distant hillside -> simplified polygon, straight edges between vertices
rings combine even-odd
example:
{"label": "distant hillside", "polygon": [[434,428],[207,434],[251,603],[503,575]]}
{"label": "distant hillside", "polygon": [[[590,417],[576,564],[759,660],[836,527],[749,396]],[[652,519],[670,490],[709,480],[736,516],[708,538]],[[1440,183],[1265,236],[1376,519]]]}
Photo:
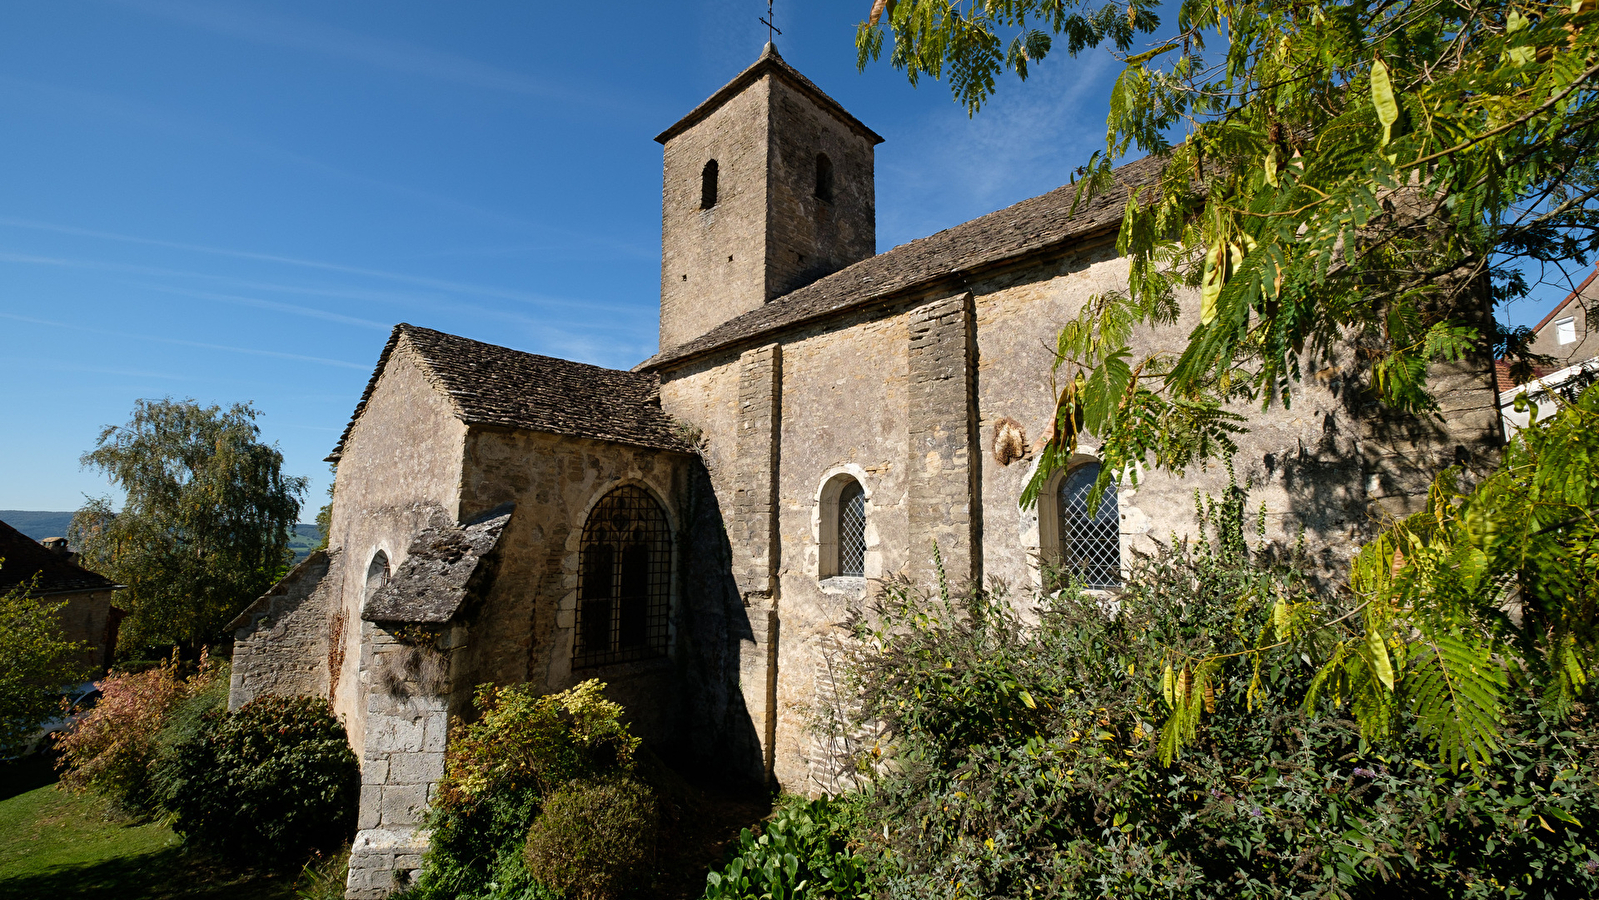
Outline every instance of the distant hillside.
{"label": "distant hillside", "polygon": [[0,510],[0,519],[34,540],[66,535],[68,526],[74,514],[73,512],[6,510]]}
{"label": "distant hillside", "polygon": [[[0,510],[0,519],[34,540],[66,535],[73,512],[10,510]],[[295,526],[294,532],[290,537],[289,547],[295,552],[295,562],[299,562],[309,555],[310,548],[320,543],[320,532],[315,524],[302,523]]]}
{"label": "distant hillside", "polygon": [[289,545],[295,554],[294,562],[298,563],[303,560],[309,555],[311,548],[321,543],[320,529],[314,524],[301,523],[295,526],[294,532],[290,538]]}

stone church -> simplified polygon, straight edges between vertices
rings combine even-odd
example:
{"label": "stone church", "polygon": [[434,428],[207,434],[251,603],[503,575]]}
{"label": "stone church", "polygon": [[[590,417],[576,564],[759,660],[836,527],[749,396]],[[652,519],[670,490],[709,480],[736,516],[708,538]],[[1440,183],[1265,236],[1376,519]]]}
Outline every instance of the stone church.
{"label": "stone church", "polygon": [[[1069,186],[876,255],[873,149],[882,139],[767,47],[757,61],[657,138],[664,147],[659,353],[626,372],[549,358],[403,324],[395,328],[335,450],[336,488],[328,549],[309,558],[237,619],[231,704],[267,693],[324,695],[345,722],[364,775],[348,897],[383,897],[421,861],[419,822],[442,768],[450,717],[467,713],[475,684],[529,682],[551,692],[597,677],[627,709],[632,728],[664,757],[714,775],[808,793],[833,789],[842,764],[826,723],[844,621],[887,576],[930,582],[935,543],[952,580],[1037,584],[1040,560],[1054,560],[1096,587],[1114,591],[1132,554],[1193,533],[1195,491],[1221,492],[1227,477],[1216,468],[1180,479],[1153,472],[1116,492],[1089,518],[1083,497],[1099,466],[1086,447],[1030,511],[1017,504],[1054,406],[1049,380],[1056,329],[1096,293],[1124,284],[1127,264],[1114,251],[1126,187],[1154,177],[1148,161],[1120,169],[1121,187],[1074,211]],[[1439,467],[1489,458],[1500,439],[1490,361],[1479,360],[1439,372],[1444,418],[1397,423],[1372,414],[1346,361],[1312,363],[1293,409],[1249,410],[1251,430],[1233,467],[1267,509],[1270,535],[1292,540],[1302,533],[1317,562],[1335,573],[1380,512],[1411,509]],[[1147,350],[1181,348],[1194,321],[1138,335]]]}

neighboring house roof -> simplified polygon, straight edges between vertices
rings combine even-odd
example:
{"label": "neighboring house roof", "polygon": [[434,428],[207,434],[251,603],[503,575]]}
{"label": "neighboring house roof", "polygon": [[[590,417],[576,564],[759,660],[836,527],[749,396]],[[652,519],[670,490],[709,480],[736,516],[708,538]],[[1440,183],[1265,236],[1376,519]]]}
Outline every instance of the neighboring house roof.
{"label": "neighboring house roof", "polygon": [[694,356],[750,341],[774,332],[899,295],[952,276],[962,276],[1060,247],[1099,232],[1113,233],[1122,223],[1129,188],[1155,183],[1163,168],[1163,160],[1150,156],[1115,169],[1116,185],[1074,209],[1078,187],[1066,186],[861,261],[717,326],[704,335],[663,351],[635,367],[635,371],[651,371]]}
{"label": "neighboring house roof", "polygon": [[449,398],[457,417],[469,425],[486,425],[566,435],[666,450],[692,452],[675,422],[659,408],[658,380],[652,375],[610,369],[518,351],[403,323],[396,325],[350,421],[327,461],[337,461],[367,404],[392,353],[403,339],[411,347],[441,391]]}
{"label": "neighboring house roof", "polygon": [[5,593],[37,576],[38,581],[31,594],[37,596],[56,594],[115,590],[122,586],[98,574],[88,571],[46,548],[0,520],[0,589],[0,593]]}
{"label": "neighboring house roof", "polygon": [[[1515,379],[1511,373],[1512,364],[1506,360],[1495,360],[1496,388],[1501,393],[1515,388],[1524,383]],[[1534,379],[1542,378],[1555,370],[1549,367],[1533,365],[1532,370]]]}
{"label": "neighboring house roof", "polygon": [[1599,273],[1599,263],[1596,263],[1595,269],[1588,274],[1587,278],[1572,291],[1558,304],[1532,329],[1535,333],[1540,332],[1574,301],[1580,298]]}
{"label": "neighboring house roof", "polygon": [[734,96],[766,74],[771,74],[783,79],[818,105],[832,113],[874,144],[882,143],[884,139],[862,123],[807,78],[789,65],[780,57],[773,43],[768,42],[757,61],[738,75],[681,119],[656,137],[656,141],[663,144],[708,116]]}

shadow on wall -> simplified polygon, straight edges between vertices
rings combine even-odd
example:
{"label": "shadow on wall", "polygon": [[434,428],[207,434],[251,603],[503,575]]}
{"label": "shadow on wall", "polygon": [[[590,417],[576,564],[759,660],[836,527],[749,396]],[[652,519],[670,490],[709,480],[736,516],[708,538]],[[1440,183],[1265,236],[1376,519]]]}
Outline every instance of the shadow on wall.
{"label": "shadow on wall", "polygon": [[684,512],[685,533],[681,571],[683,581],[679,594],[684,600],[678,619],[679,662],[685,717],[680,759],[673,760],[689,774],[761,784],[765,777],[758,729],[740,688],[741,654],[755,652],[755,633],[732,573],[732,549],[724,525],[726,521],[704,465],[696,462],[689,477],[688,508]]}

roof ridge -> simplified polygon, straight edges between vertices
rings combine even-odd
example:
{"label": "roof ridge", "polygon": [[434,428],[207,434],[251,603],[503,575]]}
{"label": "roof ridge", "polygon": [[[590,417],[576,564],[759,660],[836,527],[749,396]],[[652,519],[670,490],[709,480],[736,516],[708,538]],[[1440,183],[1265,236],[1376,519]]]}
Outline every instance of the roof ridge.
{"label": "roof ridge", "polygon": [[658,352],[635,367],[633,371],[652,371],[677,361],[922,288],[957,273],[967,274],[1001,265],[1121,226],[1121,203],[1128,189],[1157,179],[1165,168],[1161,155],[1150,155],[1115,168],[1116,185],[1078,203],[1078,184],[1070,183],[898,246],[841,269],[720,324],[698,337]]}
{"label": "roof ridge", "polygon": [[537,354],[406,323],[396,324],[352,416],[327,460],[338,462],[380,379],[402,342],[412,351],[430,384],[447,398],[453,415],[463,423],[565,435],[677,451],[689,450],[671,419],[660,409],[658,379],[651,375]]}
{"label": "roof ridge", "polygon": [[706,117],[769,71],[783,76],[819,105],[841,119],[845,124],[860,133],[874,144],[881,143],[885,140],[780,56],[773,42],[768,42],[755,62],[742,71],[655,138],[658,143],[664,144]]}

